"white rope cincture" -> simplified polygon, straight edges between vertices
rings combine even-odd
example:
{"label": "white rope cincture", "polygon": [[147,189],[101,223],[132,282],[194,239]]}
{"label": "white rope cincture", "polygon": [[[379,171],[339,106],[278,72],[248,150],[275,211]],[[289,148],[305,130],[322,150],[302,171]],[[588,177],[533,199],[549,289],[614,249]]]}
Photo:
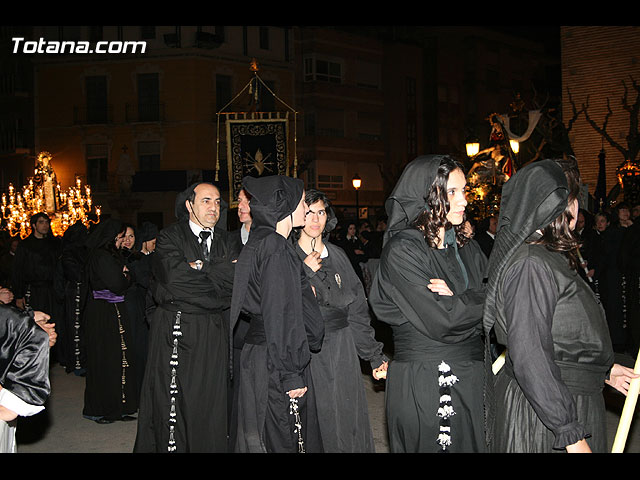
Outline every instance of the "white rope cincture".
{"label": "white rope cincture", "polygon": [[440,389],[440,400],[437,414],[440,418],[440,425],[438,437],[436,441],[441,447],[441,452],[447,452],[452,442],[451,431],[450,417],[456,414],[452,404],[451,391],[451,387],[460,380],[453,374],[449,365],[442,361],[438,368],[439,374],[438,381]]}
{"label": "white rope cincture", "polygon": [[178,356],[178,340],[182,335],[180,322],[181,312],[177,311],[172,333],[173,337],[173,348],[169,364],[171,365],[170,382],[169,389],[171,405],[169,415],[169,431],[168,452],[175,452],[177,448],[175,440],[175,425],[177,421],[176,402],[176,396],[178,393],[177,378]]}
{"label": "white rope cincture", "polygon": [[74,325],[74,344],[75,366],[75,370],[81,370],[80,351],[80,337],[79,333],[80,329],[80,294],[81,282],[76,282],[75,308]]}
{"label": "white rope cincture", "polygon": [[298,439],[298,453],[305,453],[305,449],[302,434],[302,426],[297,399],[295,398],[290,398],[290,408],[289,413],[295,416],[295,426],[294,433],[297,433]]}

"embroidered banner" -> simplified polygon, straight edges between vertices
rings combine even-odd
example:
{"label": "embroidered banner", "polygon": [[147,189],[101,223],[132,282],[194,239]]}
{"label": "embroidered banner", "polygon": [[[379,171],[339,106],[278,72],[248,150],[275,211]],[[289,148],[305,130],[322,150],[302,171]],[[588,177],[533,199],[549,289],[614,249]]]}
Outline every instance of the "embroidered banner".
{"label": "embroidered banner", "polygon": [[259,177],[271,175],[288,175],[287,126],[287,118],[281,119],[243,119],[239,120],[227,119],[226,125],[227,131],[227,152],[229,175],[229,185],[232,202],[237,203],[237,193],[242,189],[242,177],[247,176]]}

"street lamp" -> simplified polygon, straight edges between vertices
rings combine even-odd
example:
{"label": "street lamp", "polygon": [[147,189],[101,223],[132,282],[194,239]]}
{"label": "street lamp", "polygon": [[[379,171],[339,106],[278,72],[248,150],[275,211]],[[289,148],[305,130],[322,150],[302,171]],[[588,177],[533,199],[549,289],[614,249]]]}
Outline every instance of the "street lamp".
{"label": "street lamp", "polygon": [[352,184],[354,188],[356,191],[356,220],[359,220],[359,200],[358,193],[360,186],[361,188],[362,181],[358,174],[356,173],[352,179]]}
{"label": "street lamp", "polygon": [[471,138],[467,140],[466,144],[466,148],[467,156],[471,157],[471,158],[478,154],[480,147],[480,143],[478,142],[480,141],[475,138]]}
{"label": "street lamp", "polygon": [[516,140],[509,140],[510,146],[512,151],[516,154],[519,152],[519,142]]}

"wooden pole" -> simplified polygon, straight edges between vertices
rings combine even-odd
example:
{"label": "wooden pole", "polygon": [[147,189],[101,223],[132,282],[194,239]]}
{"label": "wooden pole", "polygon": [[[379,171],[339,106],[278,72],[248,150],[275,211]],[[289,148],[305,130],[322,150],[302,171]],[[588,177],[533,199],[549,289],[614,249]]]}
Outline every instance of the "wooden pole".
{"label": "wooden pole", "polygon": [[[633,418],[639,392],[640,392],[640,377],[631,380],[622,412],[612,449],[612,453],[623,453],[627,438]],[[634,373],[640,373],[640,354],[639,352],[634,369]]]}

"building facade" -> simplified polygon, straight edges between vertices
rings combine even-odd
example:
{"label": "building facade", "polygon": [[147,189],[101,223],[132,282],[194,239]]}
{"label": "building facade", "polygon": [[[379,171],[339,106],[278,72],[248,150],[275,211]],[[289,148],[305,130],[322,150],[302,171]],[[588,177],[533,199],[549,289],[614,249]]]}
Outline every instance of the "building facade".
{"label": "building facade", "polygon": [[[640,27],[636,26],[561,26],[563,115],[565,119],[572,118],[574,108],[578,111],[584,109],[577,118],[570,132],[570,138],[583,178],[589,189],[589,193],[594,194],[598,178],[600,152],[604,150],[606,169],[606,191],[610,191],[617,184],[616,169],[626,160],[624,150],[629,150],[629,134],[635,129],[635,142],[638,135],[638,115],[635,111],[635,128],[631,122],[634,114],[623,107],[623,98],[629,107],[638,102],[639,94],[633,87],[633,82],[640,82]],[[603,137],[588,121],[587,115],[598,128],[604,128],[611,141]]]}

